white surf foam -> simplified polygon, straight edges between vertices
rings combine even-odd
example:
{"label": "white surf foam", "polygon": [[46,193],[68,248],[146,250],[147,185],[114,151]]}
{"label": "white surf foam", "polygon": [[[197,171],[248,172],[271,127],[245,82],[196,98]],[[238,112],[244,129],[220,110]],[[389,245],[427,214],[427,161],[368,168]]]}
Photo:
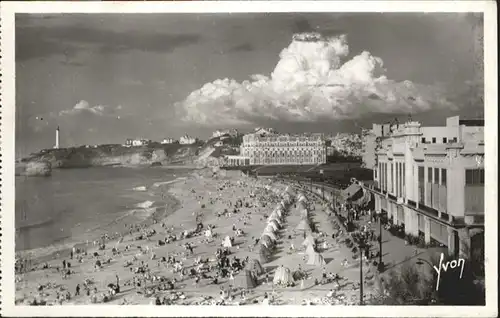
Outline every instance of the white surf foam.
{"label": "white surf foam", "polygon": [[147,201],[142,202],[135,205],[135,207],[145,209],[151,208],[150,207],[156,202],[152,201],[147,200]]}
{"label": "white surf foam", "polygon": [[131,190],[138,191],[147,191],[147,188],[144,186],[139,186],[134,188]]}
{"label": "white surf foam", "polygon": [[162,182],[157,182],[152,185],[152,187],[156,187],[155,188],[160,186],[174,183],[179,182],[179,181],[187,179],[186,177],[179,177],[173,180]]}

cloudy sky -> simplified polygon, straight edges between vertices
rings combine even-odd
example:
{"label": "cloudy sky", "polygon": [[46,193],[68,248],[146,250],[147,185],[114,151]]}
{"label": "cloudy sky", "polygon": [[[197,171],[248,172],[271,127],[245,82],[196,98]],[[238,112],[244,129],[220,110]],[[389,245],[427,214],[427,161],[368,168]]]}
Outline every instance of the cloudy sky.
{"label": "cloudy sky", "polygon": [[[409,114],[429,125],[442,124],[446,116],[458,114],[470,117],[483,117],[481,17],[462,14],[378,14],[309,13],[305,14],[262,14],[220,14],[74,15],[16,15],[16,152],[18,156],[54,145],[54,129],[60,125],[62,146],[103,143],[121,143],[127,138],[143,137],[155,140],[187,134],[205,138],[216,128],[238,128],[242,130],[257,126],[272,126],[280,131],[353,132],[374,122],[388,121],[398,117],[404,122]],[[293,35],[316,31],[316,37],[299,36],[299,40],[293,41]]]}

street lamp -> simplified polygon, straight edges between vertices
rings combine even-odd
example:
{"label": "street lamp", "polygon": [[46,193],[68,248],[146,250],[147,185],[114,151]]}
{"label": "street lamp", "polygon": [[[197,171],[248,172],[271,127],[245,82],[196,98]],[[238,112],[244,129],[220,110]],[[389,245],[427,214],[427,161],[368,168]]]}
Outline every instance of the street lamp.
{"label": "street lamp", "polygon": [[384,269],[383,257],[382,246],[382,211],[380,211],[379,216],[379,257],[379,262],[378,266],[379,272],[382,272]]}
{"label": "street lamp", "polygon": [[358,247],[360,255],[360,305],[364,305],[363,284],[363,252],[366,246],[366,242],[364,237],[361,237],[359,238]]}

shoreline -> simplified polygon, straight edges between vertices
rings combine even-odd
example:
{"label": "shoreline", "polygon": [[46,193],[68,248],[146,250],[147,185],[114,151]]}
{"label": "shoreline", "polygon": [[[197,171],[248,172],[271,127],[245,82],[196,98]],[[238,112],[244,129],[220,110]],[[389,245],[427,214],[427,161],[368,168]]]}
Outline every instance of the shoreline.
{"label": "shoreline", "polygon": [[[280,247],[274,251],[270,259],[262,263],[265,272],[256,279],[256,285],[248,289],[248,298],[238,300],[221,298],[221,289],[233,289],[239,295],[241,281],[234,286],[237,271],[234,278],[221,276],[218,283],[212,283],[213,268],[198,284],[188,271],[198,268],[197,261],[206,259],[210,268],[217,265],[214,256],[229,236],[235,240],[230,249],[231,258],[259,260],[259,254],[255,239],[259,238],[263,230],[267,231],[266,220],[282,199],[287,184],[277,181],[250,178],[223,172],[214,177],[210,169],[193,172],[184,180],[168,188],[168,192],[175,197],[179,205],[155,224],[150,224],[139,231],[124,236],[122,243],[114,245],[115,240],[107,241],[103,251],[96,246],[90,246],[86,254],[76,254],[82,261],[71,260],[70,276],[66,277],[59,269],[63,260],[70,259],[61,255],[49,261],[46,269],[38,267],[31,271],[16,275],[16,304],[33,304],[34,299],[53,304],[74,304],[104,303],[117,304],[154,304],[151,297],[156,295],[171,304],[189,305],[225,303],[229,305],[242,303],[246,305],[259,304],[266,293],[272,292],[273,298],[277,297],[277,304],[299,304],[312,301],[323,303],[327,291],[336,288],[334,281],[318,285],[315,280],[321,280],[322,266],[305,263],[305,254],[301,245],[304,240],[298,226],[302,218],[299,205],[290,205],[277,234]],[[319,243],[327,241],[329,248],[321,247],[319,251],[327,262],[324,266],[334,273],[339,273],[349,281],[356,282],[360,272],[351,266],[340,265],[343,257],[349,258],[348,254],[330,238],[331,228],[327,213],[323,213],[323,203],[312,197],[307,197],[311,204],[310,218],[326,236],[313,233]],[[273,286],[273,278],[281,264],[293,271],[305,267],[308,278],[296,281],[293,287]],[[90,293],[72,296],[76,285],[88,280],[93,281]],[[117,275],[123,289],[116,297],[109,294],[109,283],[115,283]],[[200,213],[204,227],[200,234],[184,237],[181,233],[194,233]],[[357,292],[354,285],[345,289],[347,299],[356,298]],[[214,237],[206,237],[205,228],[213,226]],[[54,295],[62,295],[56,290],[60,290],[68,296],[63,300]],[[187,274],[175,270],[179,262]],[[168,288],[162,279],[173,282],[172,288]],[[234,228],[244,230],[243,235],[237,235]],[[172,264],[167,261],[171,256],[178,260]],[[188,253],[187,245],[194,247],[194,252]],[[173,234],[177,239],[166,242]],[[244,204],[238,208],[237,204],[241,199]],[[118,254],[112,253],[113,245],[117,250]],[[153,235],[143,235],[153,230]],[[99,269],[95,265],[99,259]]]}
{"label": "shoreline", "polygon": [[[70,252],[73,247],[83,249],[91,248],[94,246],[88,246],[86,242],[80,241],[74,242],[57,242],[43,246],[25,250],[15,250],[16,258],[29,258],[33,266],[65,256],[69,256]],[[161,182],[152,186],[158,189],[161,189],[165,196],[163,200],[167,201],[165,205],[150,207],[155,209],[147,218],[135,224],[144,225],[151,222],[156,219],[164,219],[178,210],[180,206],[180,202],[170,191],[171,187],[175,186],[175,184],[183,181],[188,177],[180,177],[175,179]],[[129,229],[127,228],[118,232],[119,237],[107,241],[107,245],[118,241],[120,236],[124,237],[129,235]],[[30,225],[24,226],[21,229],[37,227],[52,222],[54,219],[50,219]],[[148,210],[137,207],[125,213],[134,213],[141,210]],[[95,237],[94,240],[99,240],[99,237]],[[92,245],[91,239],[88,245]],[[92,228],[86,229],[91,230]]]}

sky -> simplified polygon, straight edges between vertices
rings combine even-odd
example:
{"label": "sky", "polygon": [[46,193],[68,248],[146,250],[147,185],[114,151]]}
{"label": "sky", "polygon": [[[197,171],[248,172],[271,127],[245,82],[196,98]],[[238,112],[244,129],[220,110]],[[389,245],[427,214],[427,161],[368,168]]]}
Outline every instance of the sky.
{"label": "sky", "polygon": [[397,117],[401,123],[410,116],[428,125],[443,125],[447,116],[458,115],[477,118],[484,117],[483,90],[482,16],[458,13],[302,13],[176,14],[100,14],[16,15],[16,156],[22,156],[54,145],[56,127],[60,126],[62,147],[89,144],[122,143],[128,138],[144,138],[155,140],[187,134],[206,140],[215,129],[236,128],[243,132],[256,127],[272,127],[282,132],[358,132],[376,122],[387,122]]}

